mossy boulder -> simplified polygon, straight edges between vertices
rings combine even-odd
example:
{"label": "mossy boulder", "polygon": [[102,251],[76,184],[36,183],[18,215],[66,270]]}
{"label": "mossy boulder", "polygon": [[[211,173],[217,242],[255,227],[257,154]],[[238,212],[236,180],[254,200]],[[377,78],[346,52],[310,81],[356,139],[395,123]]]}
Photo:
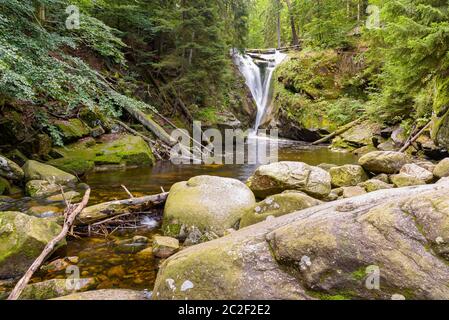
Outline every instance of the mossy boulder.
{"label": "mossy boulder", "polygon": [[418,179],[422,180],[427,183],[429,183],[433,181],[434,177],[433,173],[426,169],[416,164],[406,164],[401,168],[400,173],[417,178]]}
{"label": "mossy boulder", "polygon": [[54,121],[54,125],[58,128],[62,135],[65,142],[72,142],[87,136],[90,134],[90,128],[83,122],[79,119],[75,118],[76,119],[62,120],[58,120]]}
{"label": "mossy boulder", "polygon": [[338,167],[334,167],[329,170],[329,172],[332,178],[331,182],[333,187],[344,187],[355,186],[364,181],[365,181],[369,178],[362,167],[358,165],[346,165]]}
{"label": "mossy boulder", "polygon": [[212,233],[223,237],[225,230],[236,226],[245,212],[251,209],[255,204],[255,197],[249,188],[241,182],[235,179],[210,176],[198,176],[186,181],[177,183],[172,186],[164,210],[163,224],[162,228],[165,235],[177,238],[183,238],[188,237],[188,234],[198,231],[202,233]]}
{"label": "mossy boulder", "polygon": [[46,197],[61,191],[61,190],[60,186],[54,183],[52,183],[46,180],[31,180],[27,182],[26,187],[26,194],[32,197]]}
{"label": "mossy boulder", "polygon": [[55,151],[59,153],[62,157],[51,161],[49,163],[63,170],[80,176],[92,170],[111,167],[126,167],[149,166],[155,164],[155,159],[151,150],[147,143],[140,137],[129,135],[103,135],[101,139],[95,140],[91,138],[74,143],[62,148],[55,148]]}
{"label": "mossy boulder", "polygon": [[446,158],[439,162],[437,166],[435,167],[433,172],[436,177],[441,178],[445,177],[449,177],[449,158]]}
{"label": "mossy boulder", "polygon": [[402,187],[411,186],[422,185],[426,184],[426,182],[418,177],[409,175],[404,173],[401,173],[390,176],[390,178],[391,182],[397,187]]}
{"label": "mossy boulder", "polygon": [[373,138],[376,134],[380,133],[381,128],[379,124],[367,121],[355,126],[342,134],[333,140],[332,147],[339,149],[351,149],[351,150],[367,146],[373,145]]}
{"label": "mossy boulder", "polygon": [[26,181],[37,180],[45,180],[52,183],[65,185],[68,184],[72,184],[77,182],[77,178],[75,176],[50,165],[38,162],[33,160],[28,160],[22,168],[25,174]]}
{"label": "mossy boulder", "polygon": [[68,295],[73,294],[79,292],[83,292],[95,288],[96,283],[95,279],[91,278],[83,278],[81,279],[54,279],[35,283],[27,285],[20,296],[19,300],[46,300]]}
{"label": "mossy boulder", "polygon": [[329,173],[323,169],[305,164],[301,162],[296,162],[284,161],[261,166],[257,169],[253,176],[248,179],[247,184],[258,198],[264,198],[271,195],[278,194],[287,190],[295,190],[304,192],[309,195],[316,198],[321,199],[325,198],[331,192],[331,177]]}
{"label": "mossy boulder", "polygon": [[118,301],[123,300],[147,300],[150,298],[142,291],[131,290],[125,289],[103,289],[97,290],[76,293],[65,296],[52,299],[53,300],[67,300],[71,301],[84,300],[99,300],[97,301],[106,300]]}
{"label": "mossy boulder", "polygon": [[[61,232],[61,227],[56,223],[34,217],[18,212],[0,212],[0,279],[10,277],[21,276],[29,267],[32,263],[40,254],[49,241]],[[65,240],[57,245],[61,246],[65,244]]]}
{"label": "mossy boulder", "polygon": [[24,177],[24,173],[22,169],[16,163],[5,157],[1,155],[0,156],[0,177],[3,177],[9,180],[21,181]]}
{"label": "mossy boulder", "polygon": [[280,194],[271,196],[260,202],[244,214],[240,222],[240,228],[246,227],[266,220],[269,217],[277,217],[314,206],[321,204],[322,201],[313,198],[301,192],[295,191],[286,191]]}
{"label": "mossy boulder", "polygon": [[398,173],[404,165],[411,162],[409,156],[403,153],[391,151],[374,151],[376,152],[371,152],[363,156],[359,159],[359,163],[366,171],[371,172],[377,174],[381,173],[392,174]]}
{"label": "mossy boulder", "polygon": [[[449,179],[439,184],[377,191],[354,198],[327,203],[244,228],[225,237],[185,249],[166,260],[160,267],[153,292],[153,299],[177,299],[181,300],[210,299],[222,300],[279,299],[389,299],[401,295],[409,299],[449,299],[449,288],[447,284],[449,273],[447,250],[449,239]],[[380,289],[372,290],[364,284],[375,275],[376,270],[380,271]]]}
{"label": "mossy boulder", "polygon": [[376,179],[372,179],[368,180],[357,185],[365,189],[366,192],[372,192],[385,189],[390,189],[394,187],[384,181],[383,181]]}
{"label": "mossy boulder", "polygon": [[9,194],[11,189],[11,186],[8,180],[4,179],[5,178],[0,177],[0,195],[7,194]]}

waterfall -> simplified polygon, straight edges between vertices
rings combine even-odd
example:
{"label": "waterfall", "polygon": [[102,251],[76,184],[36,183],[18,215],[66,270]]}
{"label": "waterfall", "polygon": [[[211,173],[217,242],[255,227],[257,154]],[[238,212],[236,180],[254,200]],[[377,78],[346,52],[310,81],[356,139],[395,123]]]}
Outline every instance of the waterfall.
{"label": "waterfall", "polygon": [[273,73],[276,67],[285,59],[286,55],[277,50],[271,49],[273,50],[267,50],[268,53],[260,54],[245,54],[233,53],[234,63],[235,63],[246,80],[246,84],[250,90],[257,107],[257,114],[254,129],[256,135],[262,120],[270,103],[270,93]]}

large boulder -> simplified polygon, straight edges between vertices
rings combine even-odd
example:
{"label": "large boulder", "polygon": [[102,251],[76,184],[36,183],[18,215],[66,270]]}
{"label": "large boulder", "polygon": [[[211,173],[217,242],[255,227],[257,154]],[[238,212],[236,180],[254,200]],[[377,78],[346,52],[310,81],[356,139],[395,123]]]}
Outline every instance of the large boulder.
{"label": "large boulder", "polygon": [[83,278],[81,279],[54,279],[27,285],[24,290],[20,296],[20,300],[44,300],[51,299],[72,294],[79,292],[83,292],[95,288],[96,283],[95,279],[91,278]]}
{"label": "large boulder", "polygon": [[426,169],[416,164],[406,164],[401,168],[400,173],[403,174],[411,176],[424,181],[427,183],[429,183],[433,181],[434,177],[433,173]]}
{"label": "large boulder", "polygon": [[263,221],[270,217],[277,217],[297,211],[318,205],[322,203],[322,201],[313,198],[301,192],[293,191],[286,191],[280,194],[271,196],[258,203],[250,210],[245,213],[242,218],[240,224],[240,228],[246,227]]}
{"label": "large boulder", "polygon": [[37,180],[45,180],[52,183],[61,184],[72,184],[77,182],[77,178],[73,175],[63,171],[50,165],[45,164],[32,160],[28,160],[23,167],[25,175],[26,181]]}
{"label": "large boulder", "polygon": [[439,162],[437,166],[435,167],[433,172],[435,176],[439,177],[437,178],[449,177],[449,158],[446,158]]}
{"label": "large boulder", "polygon": [[258,198],[264,198],[271,195],[278,194],[287,190],[294,190],[301,191],[315,198],[322,199],[329,195],[331,188],[331,177],[329,173],[323,169],[305,164],[301,162],[294,162],[284,161],[261,166],[257,169],[253,176],[248,179],[247,184]]}
{"label": "large boulder", "polygon": [[26,183],[26,194],[32,197],[46,197],[61,191],[61,190],[60,186],[54,183],[50,182],[46,180],[31,180]]}
{"label": "large boulder", "polygon": [[24,174],[23,169],[14,162],[5,157],[0,155],[0,177],[3,177],[9,180],[14,180],[19,181],[23,179],[24,178]]}
{"label": "large boulder", "polygon": [[165,235],[180,238],[187,237],[190,233],[199,231],[202,233],[215,234],[222,237],[226,229],[235,227],[245,212],[251,209],[255,203],[255,199],[254,195],[246,185],[235,179],[225,178],[210,176],[198,176],[186,181],[177,183],[172,186],[164,209],[163,228]]}
{"label": "large boulder", "polygon": [[[44,219],[29,216],[19,212],[0,212],[0,279],[10,277],[21,276],[41,253],[46,244],[61,232],[61,227],[57,224]],[[66,241],[62,241],[59,246],[64,245]]]}
{"label": "large boulder", "polygon": [[362,123],[355,126],[334,139],[332,143],[332,147],[338,149],[355,149],[360,148],[366,146],[371,146],[373,143],[373,138],[376,134],[380,133],[381,128],[379,124],[370,122],[371,121],[366,121]]}
{"label": "large boulder", "polygon": [[64,141],[67,142],[75,141],[81,138],[88,136],[90,133],[90,129],[85,123],[78,119],[74,118],[75,119],[63,120],[57,120],[53,123],[59,130],[61,133]]}
{"label": "large boulder", "polygon": [[141,137],[130,135],[109,134],[103,136],[99,139],[88,138],[61,148],[55,148],[54,151],[62,157],[48,162],[52,165],[67,172],[80,176],[85,174],[92,170],[106,170],[112,168],[118,168],[146,166],[150,166],[155,163],[155,159],[151,149],[145,141]]}
{"label": "large boulder", "polygon": [[380,173],[393,174],[398,173],[402,167],[406,164],[411,162],[410,158],[406,154],[398,152],[390,151],[374,151],[376,152],[371,152],[363,156],[359,159],[359,163],[364,169],[368,171],[376,174]]}
{"label": "large boulder", "polygon": [[329,170],[329,172],[332,178],[331,182],[333,187],[345,187],[356,186],[360,183],[364,181],[368,180],[368,177],[364,170],[361,166],[357,165],[346,165],[338,167],[334,167]]}
{"label": "large boulder", "polygon": [[71,301],[80,300],[92,300],[96,301],[105,300],[148,300],[149,296],[145,292],[125,289],[102,289],[98,290],[76,293],[61,297],[53,299],[51,300],[73,300]]}
{"label": "large boulder", "polygon": [[[389,299],[401,295],[408,299],[449,299],[449,288],[446,283],[449,278],[448,249],[449,229],[445,227],[449,222],[449,179],[438,184],[378,191],[354,198],[327,203],[244,228],[225,237],[185,249],[165,261],[159,270],[153,293],[153,299],[237,299]],[[373,287],[379,274],[380,287]]]}

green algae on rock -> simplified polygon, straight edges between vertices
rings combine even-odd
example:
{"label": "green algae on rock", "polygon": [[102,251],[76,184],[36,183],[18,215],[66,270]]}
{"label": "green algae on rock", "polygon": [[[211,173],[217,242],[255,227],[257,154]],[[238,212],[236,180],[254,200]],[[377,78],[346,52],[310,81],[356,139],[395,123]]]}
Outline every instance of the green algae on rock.
{"label": "green algae on rock", "polygon": [[[18,212],[0,212],[0,279],[5,278],[19,276],[25,272],[36,258],[40,255],[43,249],[54,237],[60,233],[61,227],[56,223],[34,217]],[[58,247],[65,244],[65,240],[58,244]]]}
{"label": "green algae on rock", "polygon": [[37,161],[32,160],[28,160],[22,168],[25,174],[26,181],[37,180],[45,180],[52,183],[65,185],[70,184],[76,183],[78,179],[73,175],[47,164],[41,163]]}
{"label": "green algae on rock", "polygon": [[155,159],[151,150],[147,143],[140,137],[129,135],[106,135],[98,140],[90,139],[82,140],[76,143],[60,148],[54,149],[63,157],[50,161],[49,163],[63,170],[80,176],[92,170],[110,166],[119,167],[151,166],[155,163]]}
{"label": "green algae on rock", "polygon": [[71,142],[87,136],[90,134],[90,128],[80,120],[75,118],[76,119],[62,120],[58,120],[54,121],[54,125],[59,129],[63,137],[64,142]]}
{"label": "green algae on rock", "polygon": [[329,170],[329,172],[332,178],[332,183],[331,181],[333,187],[344,187],[355,186],[362,182],[367,181],[368,177],[364,170],[361,166],[355,165],[346,165],[338,167],[334,167]]}
{"label": "green algae on rock", "polygon": [[19,298],[21,300],[44,300],[51,299],[72,294],[79,292],[83,292],[95,288],[96,283],[95,279],[91,278],[82,278],[80,279],[54,279],[35,283],[27,285],[24,289],[22,293]]}

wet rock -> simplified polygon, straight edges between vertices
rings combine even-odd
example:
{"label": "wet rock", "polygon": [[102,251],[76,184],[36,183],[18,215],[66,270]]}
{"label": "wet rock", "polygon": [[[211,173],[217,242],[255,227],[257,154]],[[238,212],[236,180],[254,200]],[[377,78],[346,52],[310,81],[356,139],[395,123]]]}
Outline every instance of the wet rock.
{"label": "wet rock", "polygon": [[429,183],[433,181],[434,177],[433,173],[415,164],[406,164],[401,168],[400,173],[414,177],[427,183]]}
{"label": "wet rock", "polygon": [[11,185],[10,185],[9,181],[1,177],[0,178],[0,195],[6,194],[10,194],[11,189]]}
{"label": "wet rock", "polygon": [[54,123],[55,125],[60,131],[62,133],[64,142],[72,142],[87,136],[90,134],[90,128],[79,119],[72,119],[68,120],[56,120]]}
{"label": "wet rock", "polygon": [[[61,227],[55,223],[34,217],[18,212],[0,212],[0,278],[5,278],[19,276],[23,274],[40,254],[47,243],[60,233]],[[66,241],[62,241],[57,247],[64,245]]]}
{"label": "wet rock", "polygon": [[[252,299],[390,299],[395,293],[410,299],[449,299],[449,288],[446,284],[449,277],[449,267],[444,249],[449,240],[447,227],[449,212],[449,180],[441,184],[384,190],[358,197],[324,204],[241,229],[226,237],[184,249],[162,263],[153,292],[153,299],[235,299],[239,300]],[[373,267],[378,267],[381,275],[381,285],[379,290],[370,290],[364,283],[372,274]],[[188,280],[191,290],[181,290]]]}
{"label": "wet rock", "polygon": [[2,177],[9,180],[20,181],[24,178],[24,173],[22,169],[16,163],[1,155],[0,156],[0,177]]}
{"label": "wet rock", "polygon": [[247,184],[258,198],[264,198],[271,195],[278,194],[287,190],[295,190],[304,192],[313,197],[320,199],[325,198],[331,192],[331,177],[329,173],[321,168],[310,166],[301,162],[285,162],[272,163],[268,165],[260,166],[253,175],[248,179]]}
{"label": "wet rock", "polygon": [[154,256],[165,259],[172,255],[177,251],[179,250],[179,243],[178,239],[173,238],[169,237],[155,236],[153,240],[153,244],[152,251],[154,255]]}
{"label": "wet rock", "polygon": [[433,172],[436,177],[441,178],[445,177],[449,177],[449,158],[446,158],[439,162],[437,166],[435,168]]}
{"label": "wet rock", "polygon": [[47,201],[52,202],[61,202],[66,200],[69,201],[74,202],[74,199],[78,198],[82,195],[78,192],[74,191],[66,191],[68,192],[64,192],[64,194],[59,194],[52,196],[46,198]]}
{"label": "wet rock", "polygon": [[311,197],[301,192],[290,191],[286,191],[280,194],[271,196],[258,203],[250,210],[245,213],[242,218],[240,224],[240,228],[246,227],[266,220],[268,216],[276,217],[280,216],[304,209],[321,204],[322,202]]}
{"label": "wet rock", "polygon": [[86,291],[88,292],[77,293],[62,297],[56,298],[53,300],[148,300],[148,296],[142,291],[138,291],[122,289],[101,289],[103,290]]}
{"label": "wet rock", "polygon": [[331,182],[333,187],[344,187],[355,186],[362,182],[367,180],[368,178],[364,170],[361,166],[355,165],[343,165],[345,166],[335,167],[330,169],[329,172],[332,178]]}
{"label": "wet rock", "polygon": [[45,197],[54,194],[58,192],[61,192],[61,188],[59,184],[52,183],[46,180],[31,180],[27,182],[26,187],[26,194],[32,197]]}
{"label": "wet rock", "polygon": [[359,163],[364,169],[368,171],[376,174],[381,173],[391,174],[398,173],[402,167],[406,164],[411,162],[411,160],[406,154],[398,152],[388,151],[374,151],[376,152],[371,152],[363,156],[359,159]]}
{"label": "wet rock", "polygon": [[372,192],[385,189],[389,189],[393,188],[393,185],[388,184],[383,181],[375,179],[370,179],[370,180],[363,182],[358,185],[359,186],[365,189],[366,192]]}
{"label": "wet rock", "polygon": [[343,187],[343,195],[342,193],[343,198],[350,198],[355,197],[366,194],[366,190],[363,188],[358,186],[354,186],[352,187]]}
{"label": "wet rock", "polygon": [[91,278],[84,278],[80,279],[54,279],[27,285],[24,290],[20,297],[20,300],[44,300],[51,299],[79,292],[83,292],[94,288],[96,283],[95,279]]}
{"label": "wet rock", "polygon": [[49,218],[53,217],[60,216],[63,211],[63,209],[59,207],[55,206],[33,206],[27,210],[27,214],[30,215],[35,216],[39,218]]}
{"label": "wet rock", "polygon": [[136,236],[131,239],[119,240],[115,242],[115,246],[114,250],[119,253],[134,254],[139,252],[147,248],[149,240],[147,237],[140,236]]}
{"label": "wet rock", "polygon": [[202,233],[207,232],[222,236],[225,230],[235,226],[246,211],[253,207],[255,203],[255,197],[249,188],[241,182],[235,179],[207,176],[197,176],[186,182],[177,183],[171,187],[170,192],[165,205],[162,229],[165,235],[177,238],[183,238],[182,233],[185,233],[184,238],[195,229],[199,230]]}
{"label": "wet rock", "polygon": [[97,138],[106,133],[102,126],[97,126],[91,130],[91,136],[95,138]]}
{"label": "wet rock", "polygon": [[73,257],[69,257],[58,259],[55,260],[46,264],[40,268],[43,271],[50,273],[52,273],[64,271],[70,266],[78,263],[79,262],[79,258],[75,256]]}
{"label": "wet rock", "polygon": [[67,145],[63,148],[54,148],[62,157],[51,161],[49,163],[65,171],[81,176],[93,170],[100,170],[107,169],[111,167],[129,167],[150,166],[155,163],[155,159],[149,146],[141,137],[130,135],[109,134],[111,135],[104,135],[99,139],[95,140],[91,138],[82,140],[76,143]]}
{"label": "wet rock", "polygon": [[111,267],[107,272],[108,277],[113,278],[123,278],[123,275],[124,277],[126,273],[124,268],[122,265],[118,265],[118,266]]}
{"label": "wet rock", "polygon": [[414,176],[409,175],[404,173],[399,173],[401,174],[392,175],[390,178],[393,184],[397,187],[403,187],[410,186],[423,185],[427,183],[425,181]]}
{"label": "wet rock", "polygon": [[45,164],[32,160],[28,160],[23,167],[23,170],[27,181],[34,180],[44,180],[48,181],[52,183],[65,185],[78,182],[75,176],[61,170],[50,165]]}

